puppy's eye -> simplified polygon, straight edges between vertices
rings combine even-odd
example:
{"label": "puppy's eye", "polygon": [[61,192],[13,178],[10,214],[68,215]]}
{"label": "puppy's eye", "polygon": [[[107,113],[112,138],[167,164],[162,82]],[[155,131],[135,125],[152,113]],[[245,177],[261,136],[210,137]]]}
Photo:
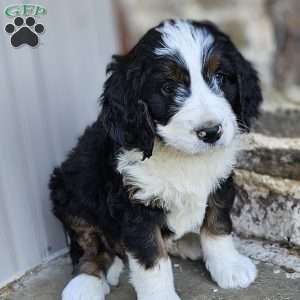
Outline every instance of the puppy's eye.
{"label": "puppy's eye", "polygon": [[214,74],[216,75],[214,76],[218,83],[221,84],[222,84],[224,80],[225,80],[227,75],[223,72],[220,71]]}
{"label": "puppy's eye", "polygon": [[173,83],[170,81],[171,82],[167,82],[163,84],[161,88],[161,92],[166,96],[168,96],[173,95],[175,91],[175,87]]}

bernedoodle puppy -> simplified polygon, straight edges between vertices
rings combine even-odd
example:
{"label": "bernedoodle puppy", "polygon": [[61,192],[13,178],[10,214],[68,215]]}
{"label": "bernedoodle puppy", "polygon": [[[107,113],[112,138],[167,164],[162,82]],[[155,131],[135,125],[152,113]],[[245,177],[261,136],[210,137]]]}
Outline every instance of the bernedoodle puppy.
{"label": "bernedoodle puppy", "polygon": [[[256,71],[235,47],[228,36],[221,32],[213,23],[179,20],[168,20],[149,30],[128,54],[121,56],[115,55],[107,70],[108,75],[100,101],[101,109],[98,119],[88,127],[66,159],[52,174],[50,187],[54,213],[63,224],[70,238],[70,254],[76,275],[65,288],[62,295],[64,300],[103,300],[110,290],[109,285],[117,285],[124,261],[129,264],[131,282],[135,289],[138,300],[180,300],[175,290],[171,263],[168,253],[195,259],[201,254],[213,280],[222,288],[237,288],[250,286],[256,276],[256,268],[250,259],[238,253],[233,244],[230,211],[235,194],[232,177],[232,171],[240,144],[241,135],[249,130],[252,121],[257,115],[262,96]],[[184,239],[184,235],[191,232],[197,233],[197,239]]]}

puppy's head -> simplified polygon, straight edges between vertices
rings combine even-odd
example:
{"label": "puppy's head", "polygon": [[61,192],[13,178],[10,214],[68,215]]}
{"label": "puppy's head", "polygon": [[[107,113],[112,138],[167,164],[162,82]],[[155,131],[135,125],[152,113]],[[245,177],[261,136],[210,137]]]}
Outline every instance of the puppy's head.
{"label": "puppy's head", "polygon": [[213,23],[176,20],[169,20],[148,31],[138,43],[126,56],[114,56],[113,61],[108,67],[109,76],[105,84],[102,99],[102,109],[101,118],[107,131],[113,140],[126,149],[136,148],[144,152],[144,157],[151,157],[155,136],[159,137],[166,144],[186,153],[197,154],[215,147],[224,147],[229,146],[239,132],[248,131],[251,124],[251,120],[257,116],[259,107],[262,97],[256,72],[251,65],[240,53],[233,44],[228,36],[221,32]]}

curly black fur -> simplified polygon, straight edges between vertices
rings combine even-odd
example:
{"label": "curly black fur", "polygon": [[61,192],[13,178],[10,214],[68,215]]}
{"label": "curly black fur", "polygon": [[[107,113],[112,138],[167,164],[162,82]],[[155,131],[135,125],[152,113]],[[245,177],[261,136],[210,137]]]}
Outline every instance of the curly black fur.
{"label": "curly black fur", "polygon": [[[114,56],[112,63],[107,67],[108,77],[104,85],[104,90],[101,100],[102,111],[94,124],[88,127],[80,138],[76,146],[69,154],[65,161],[53,171],[49,185],[54,214],[60,219],[71,238],[71,255],[75,266],[86,250],[76,242],[79,234],[74,228],[74,218],[82,220],[95,228],[102,240],[107,252],[124,257],[124,249],[132,253],[147,267],[152,267],[159,253],[158,241],[154,238],[149,240],[149,236],[153,236],[158,228],[164,233],[171,234],[166,225],[166,216],[167,212],[160,208],[152,208],[130,201],[129,193],[123,184],[122,177],[116,170],[116,157],[121,149],[138,149],[144,153],[144,158],[151,157],[155,137],[159,138],[155,133],[157,123],[166,124],[174,112],[171,108],[172,98],[167,96],[162,102],[157,85],[164,81],[164,70],[167,60],[155,57],[153,53],[155,48],[161,45],[161,34],[152,28],[126,56]],[[262,100],[257,74],[249,62],[245,60],[233,45],[228,36],[219,31],[216,26],[208,22],[193,22],[194,26],[204,27],[215,36],[215,46],[223,58],[221,64],[230,75],[228,81],[224,83],[224,93],[237,116],[241,129],[249,129],[253,118],[257,117],[259,104]],[[217,193],[224,193],[232,183],[229,179]],[[225,216],[220,217],[220,221],[229,219],[229,208],[225,210]],[[230,194],[228,198],[230,203],[234,197]]]}

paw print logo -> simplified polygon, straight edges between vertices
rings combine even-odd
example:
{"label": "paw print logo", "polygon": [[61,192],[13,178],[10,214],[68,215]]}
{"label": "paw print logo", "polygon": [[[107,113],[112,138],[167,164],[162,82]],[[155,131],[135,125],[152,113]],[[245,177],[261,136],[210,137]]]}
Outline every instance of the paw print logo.
{"label": "paw print logo", "polygon": [[39,34],[43,33],[45,29],[43,25],[41,24],[36,24],[35,18],[31,17],[27,17],[25,21],[24,18],[20,17],[16,17],[14,20],[14,24],[10,23],[6,25],[5,30],[8,34],[11,34],[11,42],[12,46],[17,47],[23,44],[26,44],[32,47],[34,47],[38,45],[39,39]]}

